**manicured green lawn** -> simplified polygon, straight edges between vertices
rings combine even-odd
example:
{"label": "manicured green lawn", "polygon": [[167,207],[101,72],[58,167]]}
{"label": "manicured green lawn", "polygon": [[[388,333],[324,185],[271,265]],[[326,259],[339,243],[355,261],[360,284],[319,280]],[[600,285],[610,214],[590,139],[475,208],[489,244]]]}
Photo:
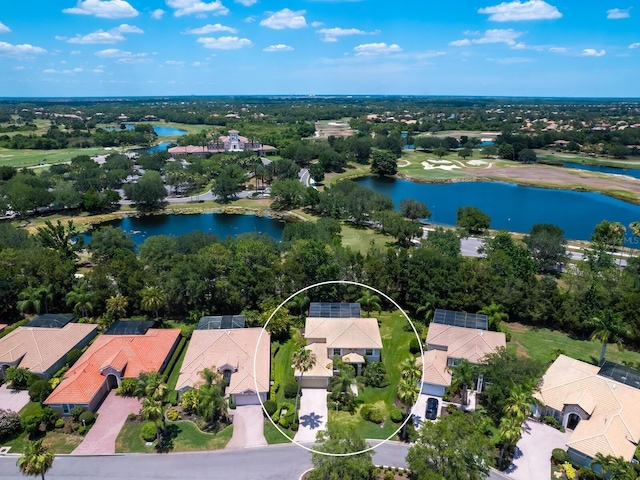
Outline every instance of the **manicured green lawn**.
{"label": "manicured green lawn", "polygon": [[[169,422],[167,426],[167,434],[169,438],[169,451],[175,452],[198,451],[216,450],[224,448],[233,435],[233,425],[228,426],[223,430],[216,434],[202,433],[191,421],[178,421],[176,422]],[[116,441],[116,453],[140,453],[155,452],[155,445],[146,446],[140,434],[144,423],[130,422],[126,422],[120,432]]]}
{"label": "manicured green lawn", "polygon": [[346,412],[329,411],[329,421],[334,421],[346,424],[350,428],[356,429],[362,438],[386,438],[399,428],[399,424],[392,423],[389,418],[391,408],[395,407],[394,402],[398,383],[401,377],[401,372],[398,366],[402,360],[410,356],[409,343],[414,336],[413,332],[408,332],[403,329],[407,324],[405,317],[399,312],[384,312],[375,315],[381,322],[380,331],[383,343],[382,360],[385,366],[390,383],[388,387],[383,388],[359,387],[358,398],[369,404],[374,404],[385,410],[385,422],[383,427],[363,419],[357,412],[353,415]]}
{"label": "manicured green lawn", "polygon": [[395,238],[390,236],[384,235],[378,231],[368,228],[360,228],[343,222],[341,230],[342,242],[343,247],[349,247],[353,250],[365,254],[370,248],[372,242],[377,247],[384,248],[395,243]]}
{"label": "manicured green lawn", "polygon": [[294,435],[294,432],[287,430],[281,430],[288,436],[286,437],[269,421],[265,419],[263,432],[266,440],[269,445],[274,444],[291,443],[291,439]]}
{"label": "manicured green lawn", "polygon": [[[600,355],[601,343],[587,340],[580,340],[572,338],[564,333],[543,328],[537,329],[518,324],[503,323],[504,327],[512,332],[512,340],[508,345],[508,349],[515,349],[519,353],[546,363],[553,361],[556,350],[560,349],[564,354],[589,363],[597,364]],[[640,363],[640,353],[631,351],[619,351],[616,345],[611,344],[607,347],[606,356],[607,360],[619,363],[623,361],[629,362]]]}
{"label": "manicured green lawn", "polygon": [[281,345],[272,362],[274,366],[274,381],[280,385],[275,399],[279,404],[285,401],[284,390],[286,383],[295,383],[294,372],[292,366],[292,355],[294,351],[300,347],[293,337],[285,343]]}
{"label": "manicured green lawn", "polygon": [[68,161],[75,156],[84,155],[89,155],[89,156],[101,154],[117,152],[117,149],[106,150],[100,147],[98,148],[75,148],[55,150],[36,150],[24,149],[16,150],[12,149],[0,148],[0,165],[12,166],[17,167],[31,166],[43,164],[54,164]]}
{"label": "manicured green lawn", "polygon": [[172,370],[169,375],[167,383],[167,387],[169,391],[175,390],[181,367],[188,348],[188,341],[186,341],[178,358],[174,365]]}

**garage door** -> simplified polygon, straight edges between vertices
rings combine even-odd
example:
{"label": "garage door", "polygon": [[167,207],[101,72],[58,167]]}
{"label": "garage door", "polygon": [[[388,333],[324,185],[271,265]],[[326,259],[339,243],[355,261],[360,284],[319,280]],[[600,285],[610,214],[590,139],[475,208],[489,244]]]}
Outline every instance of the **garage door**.
{"label": "garage door", "polygon": [[255,393],[250,394],[237,394],[233,395],[233,399],[234,403],[238,406],[249,405],[259,405],[260,403],[258,397]]}
{"label": "garage door", "polygon": [[319,378],[303,377],[302,382],[302,388],[317,388],[326,389],[328,385],[328,378]]}
{"label": "garage door", "polygon": [[445,391],[445,387],[428,383],[423,383],[422,389],[421,393],[432,396],[441,397],[443,396]]}

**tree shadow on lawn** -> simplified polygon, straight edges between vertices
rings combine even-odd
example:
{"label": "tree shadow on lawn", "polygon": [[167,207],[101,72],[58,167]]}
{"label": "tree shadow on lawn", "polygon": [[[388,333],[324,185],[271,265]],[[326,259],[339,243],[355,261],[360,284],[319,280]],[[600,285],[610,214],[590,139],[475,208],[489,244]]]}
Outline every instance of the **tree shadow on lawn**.
{"label": "tree shadow on lawn", "polygon": [[174,449],[174,441],[178,436],[181,431],[180,425],[175,424],[169,424],[166,429],[166,433],[162,436],[160,441],[156,444],[156,451],[159,453],[168,453]]}

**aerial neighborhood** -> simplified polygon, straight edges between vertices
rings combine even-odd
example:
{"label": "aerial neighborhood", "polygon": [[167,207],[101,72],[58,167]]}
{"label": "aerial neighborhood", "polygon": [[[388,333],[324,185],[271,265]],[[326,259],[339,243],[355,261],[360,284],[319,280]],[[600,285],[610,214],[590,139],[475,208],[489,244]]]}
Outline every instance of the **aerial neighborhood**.
{"label": "aerial neighborhood", "polygon": [[[184,476],[204,462],[228,476],[251,480],[263,473],[285,479],[329,480],[339,471],[346,480],[640,479],[640,208],[640,105],[636,102],[558,100],[481,98],[319,97],[303,96],[113,100],[0,101],[0,477],[24,473],[66,478],[81,464],[93,469],[100,460],[108,471],[115,455],[152,475],[173,476],[175,458],[187,458]],[[232,472],[226,466],[240,450],[245,461]],[[267,453],[279,460],[261,464]]]}

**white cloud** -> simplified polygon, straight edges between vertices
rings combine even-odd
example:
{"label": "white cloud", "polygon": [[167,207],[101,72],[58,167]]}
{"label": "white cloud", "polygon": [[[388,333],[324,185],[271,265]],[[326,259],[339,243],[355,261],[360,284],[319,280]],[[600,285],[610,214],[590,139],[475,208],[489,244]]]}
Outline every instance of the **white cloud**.
{"label": "white cloud", "polygon": [[471,41],[468,39],[463,39],[459,40],[456,40],[451,42],[450,41],[448,45],[451,46],[466,46],[471,45]]}
{"label": "white cloud", "polygon": [[11,29],[1,22],[0,23],[0,33],[7,33],[11,32]]}
{"label": "white cloud", "polygon": [[524,63],[533,62],[534,60],[530,58],[520,57],[504,57],[506,58],[493,59],[489,59],[487,60],[493,61],[497,62],[496,63],[509,65],[510,64]]}
{"label": "white cloud", "polygon": [[129,18],[137,16],[140,13],[125,0],[78,0],[76,7],[63,9],[63,13],[85,15],[91,15],[100,18],[116,19],[121,18]]}
{"label": "white cloud", "polygon": [[223,50],[229,50],[240,49],[245,47],[249,47],[253,44],[248,38],[241,38],[234,36],[224,36],[219,38],[205,37],[198,38],[197,42],[202,44],[205,48]]}
{"label": "white cloud", "polygon": [[615,8],[607,10],[607,19],[622,19],[629,18],[630,16],[630,9],[624,9]]}
{"label": "white cloud", "polygon": [[293,11],[287,8],[285,8],[277,12],[273,13],[267,18],[261,21],[260,25],[276,30],[280,30],[288,28],[295,29],[303,28],[307,26],[304,15],[306,12],[305,10]]}
{"label": "white cloud", "polygon": [[640,46],[640,42],[636,42],[631,44],[630,44],[628,48],[632,49],[639,48]]}
{"label": "white cloud", "polygon": [[20,44],[16,45],[5,42],[0,42],[0,56],[29,56],[43,54],[48,52],[43,48],[35,46],[28,44]]}
{"label": "white cloud", "polygon": [[569,50],[565,47],[550,47],[549,50],[550,52],[557,53],[567,53],[568,51]]}
{"label": "white cloud", "polygon": [[420,59],[431,58],[445,55],[445,52],[441,51],[426,51],[416,55],[416,58]]}
{"label": "white cloud", "polygon": [[146,58],[148,53],[134,53],[117,49],[106,49],[96,52],[95,51],[95,55],[101,58],[112,58],[116,59],[117,63],[129,64],[140,63],[151,60]]}
{"label": "white cloud", "polygon": [[311,26],[311,27],[315,28],[319,27],[323,25],[323,22],[317,21],[315,21],[310,24]]}
{"label": "white cloud", "polygon": [[[338,39],[338,37],[354,35],[365,35],[369,33],[355,28],[346,29],[342,28],[335,27],[337,28],[325,28],[315,31],[322,36],[321,40],[325,42],[336,42]],[[375,32],[370,32],[370,34],[376,34],[380,31],[373,31]]]}
{"label": "white cloud", "polygon": [[154,9],[150,14],[153,19],[160,20],[166,12],[164,10],[160,9]]}
{"label": "white cloud", "polygon": [[69,53],[72,55],[77,55],[81,54],[81,51],[77,50],[74,50]]}
{"label": "white cloud", "polygon": [[590,57],[600,57],[605,55],[606,53],[605,49],[598,50],[590,48],[589,48],[582,50],[581,56]]}
{"label": "white cloud", "polygon": [[221,32],[223,31],[231,33],[237,33],[238,30],[232,27],[222,25],[219,23],[214,24],[208,24],[202,27],[190,29],[186,30],[182,33],[187,34],[204,35],[215,32]]}
{"label": "white cloud", "polygon": [[466,30],[462,33],[465,35],[470,36],[478,36],[482,33],[480,31],[474,30]]}
{"label": "white cloud", "polygon": [[235,2],[243,5],[248,7],[254,5],[259,0],[235,0]]}
{"label": "white cloud", "polygon": [[168,60],[164,62],[166,63],[164,64],[175,66],[181,66],[185,64],[185,62],[184,61],[172,60]]}
{"label": "white cloud", "polygon": [[101,68],[96,68],[91,71],[94,73],[102,73],[105,71]]}
{"label": "white cloud", "polygon": [[112,44],[127,40],[122,33],[134,33],[141,34],[145,32],[138,27],[126,24],[121,24],[121,25],[108,31],[100,30],[84,35],[76,35],[75,37],[68,39],[65,37],[56,36],[56,40],[65,40],[69,43],[74,44]]}
{"label": "white cloud", "polygon": [[191,65],[195,67],[201,66],[202,64],[201,62],[197,61],[195,63],[194,61]]}
{"label": "white cloud", "polygon": [[216,0],[212,2],[204,2],[200,0],[166,0],[166,4],[175,10],[174,15],[177,17],[194,14],[201,15],[209,13],[216,15],[225,15],[229,13],[229,9],[222,4],[220,0]]}
{"label": "white cloud", "polygon": [[402,51],[402,49],[396,44],[387,45],[386,43],[383,42],[379,43],[362,44],[354,47],[354,51],[356,52],[356,56],[363,56],[383,54],[394,53]]}
{"label": "white cloud", "polygon": [[279,44],[275,45],[271,45],[263,49],[263,51],[268,52],[277,52],[288,51],[292,51],[295,49],[294,48],[288,45],[282,44]]}
{"label": "white cloud", "polygon": [[12,70],[23,70],[26,68],[23,66],[17,66],[12,68],[14,69]]}
{"label": "white cloud", "polygon": [[558,11],[557,7],[551,5],[542,0],[531,0],[523,2],[517,0],[510,2],[504,2],[497,5],[478,9],[478,13],[490,15],[489,20],[498,22],[531,20],[552,19],[562,18],[562,14]]}
{"label": "white cloud", "polygon": [[49,68],[50,69],[45,69],[41,72],[43,73],[48,74],[63,74],[67,75],[75,73],[79,73],[84,71],[84,69],[79,67],[75,67],[77,68],[71,69],[57,70]]}

